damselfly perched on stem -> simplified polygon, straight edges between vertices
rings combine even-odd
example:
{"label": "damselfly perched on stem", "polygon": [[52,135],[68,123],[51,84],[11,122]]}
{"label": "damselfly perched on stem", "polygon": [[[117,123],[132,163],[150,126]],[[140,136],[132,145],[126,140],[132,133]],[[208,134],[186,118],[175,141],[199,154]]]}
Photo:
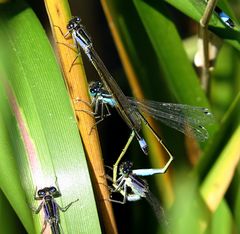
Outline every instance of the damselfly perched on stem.
{"label": "damselfly perched on stem", "polygon": [[[144,138],[140,134],[143,124],[147,127],[157,140],[163,147],[171,159],[172,156],[160,137],[157,134],[144,117],[134,103],[130,98],[126,97],[94,49],[92,41],[81,22],[80,17],[75,17],[70,20],[67,26],[68,32],[63,34],[65,38],[70,34],[71,34],[78,52],[82,49],[95,68],[100,77],[101,82],[96,82],[90,89],[90,93],[95,98],[94,100],[96,108],[98,108],[98,103],[105,103],[115,107],[118,112],[131,130],[131,134],[122,152],[115,163],[113,169],[113,181],[116,182],[117,168],[120,161],[134,137],[134,135],[137,139],[141,148],[145,154],[148,154],[148,146]],[[211,122],[212,116],[207,108],[191,107],[186,105],[170,104],[163,104],[162,109],[165,105],[165,112],[168,113],[165,117],[165,123],[169,119],[173,118],[170,126],[184,132],[190,131],[194,128],[188,128],[187,122],[187,118],[184,118],[188,113],[196,111],[195,117],[197,118],[200,112],[205,124]],[[200,118],[195,121],[195,126],[194,130],[199,139],[204,140],[208,137],[207,131],[201,123]],[[142,104],[140,109],[145,109],[145,112],[151,112],[153,108],[153,101],[150,106]],[[180,113],[184,113],[178,118],[174,117]],[[158,118],[159,113],[156,113],[155,117]],[[186,131],[184,130],[184,126],[186,126]],[[73,66],[75,59],[72,64]]]}
{"label": "damselfly perched on stem", "polygon": [[41,232],[42,234],[46,228],[48,222],[51,228],[52,234],[59,234],[61,233],[60,229],[60,224],[59,209],[63,212],[67,211],[70,206],[74,203],[78,201],[79,199],[76,200],[68,204],[67,206],[63,207],[60,206],[56,203],[55,198],[61,197],[61,193],[53,186],[50,187],[46,187],[35,192],[34,199],[37,200],[43,200],[37,208],[32,207],[32,209],[37,215],[43,208],[44,212],[44,223]]}

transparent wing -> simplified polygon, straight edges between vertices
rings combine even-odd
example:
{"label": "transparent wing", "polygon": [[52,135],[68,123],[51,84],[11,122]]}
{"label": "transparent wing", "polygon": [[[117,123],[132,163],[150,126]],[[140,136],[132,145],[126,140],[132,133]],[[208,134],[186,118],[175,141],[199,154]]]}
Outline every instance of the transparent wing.
{"label": "transparent wing", "polygon": [[157,198],[156,198],[149,190],[147,194],[146,192],[146,196],[145,198],[148,202],[152,208],[154,212],[159,223],[161,224],[162,228],[164,228],[165,232],[165,233],[169,233],[169,228],[168,221],[166,217],[165,212],[163,208],[160,204]]}
{"label": "transparent wing", "polygon": [[191,137],[196,137],[200,141],[205,141],[208,137],[208,133],[204,126],[210,125],[214,122],[214,118],[207,108],[202,107],[198,107],[187,105],[181,104],[165,103],[147,100],[139,101],[132,97],[128,97],[128,99],[131,104],[133,108],[150,116],[160,121],[166,125],[179,131]]}
{"label": "transparent wing", "polygon": [[107,68],[105,66],[103,62],[94,49],[95,48],[91,48],[90,52],[87,55],[94,66],[100,77],[102,82],[107,90],[113,97],[117,103],[118,104],[118,108],[117,109],[126,122],[130,127],[131,128],[133,127],[140,131],[141,125],[141,121],[139,117],[136,113],[136,112],[132,111],[131,105],[129,103],[127,98],[124,94],[120,88],[117,83],[111,75]]}

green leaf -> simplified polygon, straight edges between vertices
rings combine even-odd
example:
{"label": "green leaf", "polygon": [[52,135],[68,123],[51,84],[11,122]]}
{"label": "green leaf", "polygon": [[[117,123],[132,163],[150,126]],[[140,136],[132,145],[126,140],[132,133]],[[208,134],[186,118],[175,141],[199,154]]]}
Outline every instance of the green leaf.
{"label": "green leaf", "polygon": [[[230,139],[228,138],[227,138],[229,130],[234,122],[235,119],[238,114],[239,110],[240,97],[240,93],[239,93],[234,100],[228,110],[223,117],[221,123],[219,130],[216,133],[214,137],[205,149],[204,153],[200,159],[198,164],[194,169],[195,173],[197,173],[200,177],[204,177],[204,174],[208,171],[208,167],[214,160],[216,156],[217,152],[221,151],[222,148],[225,144],[226,140]],[[237,125],[238,123],[240,121],[237,121]]]}
{"label": "green leaf", "polygon": [[204,233],[211,218],[211,214],[208,209],[201,196],[199,193],[198,186],[199,186],[197,178],[188,175],[184,172],[178,174],[178,177],[176,177],[175,186],[175,192],[176,198],[174,203],[171,209],[171,221],[170,221],[172,233],[177,234],[182,234],[186,233],[188,234],[192,233],[197,234]]}
{"label": "green leaf", "polygon": [[[1,157],[0,164],[0,186],[6,197],[7,197],[13,208],[21,220],[26,229],[29,233],[33,233],[33,223],[29,207],[26,202],[24,192],[22,188],[20,180],[16,162],[12,146],[10,137],[4,121],[2,115],[0,115],[0,129],[1,127],[0,136],[0,153]],[[6,102],[4,105],[3,100],[7,101],[6,100],[6,96],[3,96],[4,91],[1,85],[0,86],[1,93],[0,97],[1,101],[0,102],[0,109],[2,114],[3,112],[5,116],[7,116],[10,121],[14,119],[9,108],[9,106],[6,106]],[[0,210],[3,212],[3,206]]]}
{"label": "green leaf", "polygon": [[[134,1],[140,17],[142,21],[147,34],[150,40],[156,55],[157,60],[160,66],[164,73],[164,77],[170,89],[174,94],[177,99],[182,102],[197,105],[207,106],[208,104],[205,95],[201,88],[195,72],[194,71],[188,59],[183,47],[182,42],[174,25],[169,18],[168,11],[164,3],[160,3],[154,0],[147,2],[139,0]],[[190,90],[189,87],[193,87]]]}
{"label": "green leaf", "polygon": [[240,158],[239,149],[240,129],[240,125],[238,125],[227,144],[222,151],[217,160],[208,173],[206,177],[201,186],[200,190],[203,197],[210,209],[210,210],[215,211],[217,207],[223,198],[231,182],[236,168],[239,162]]}
{"label": "green leaf", "polygon": [[211,227],[212,227],[211,234],[220,234],[233,233],[233,221],[231,211],[226,201],[224,199],[220,204],[213,216]]}
{"label": "green leaf", "polygon": [[[11,206],[1,190],[0,191],[0,207],[1,205],[0,213],[0,217],[2,224],[0,228],[0,232],[3,233],[9,233],[13,234],[22,233],[26,233],[26,232],[21,224],[21,223],[16,215],[13,210]],[[32,233],[34,232],[32,229]],[[14,222],[14,226],[13,224]]]}
{"label": "green leaf", "polygon": [[[79,201],[75,203],[64,213],[60,212],[61,225],[64,231],[68,233],[78,233],[82,232],[91,233],[101,233],[93,192],[83,148],[76,123],[61,73],[52,49],[44,31],[38,20],[32,10],[23,1],[17,1],[1,7],[0,31],[5,40],[0,46],[8,46],[9,65],[6,68],[7,80],[1,79],[2,85],[6,91],[15,119],[9,119],[6,113],[3,113],[3,118],[6,125],[11,136],[11,143],[17,165],[20,178],[28,203],[35,206],[40,205],[32,200],[36,186],[38,189],[49,186],[56,186],[56,178],[62,195],[62,196],[55,201],[62,207],[79,198]],[[42,218],[40,221],[40,215],[33,215],[37,233],[42,229]],[[21,204],[27,204],[24,199]]]}

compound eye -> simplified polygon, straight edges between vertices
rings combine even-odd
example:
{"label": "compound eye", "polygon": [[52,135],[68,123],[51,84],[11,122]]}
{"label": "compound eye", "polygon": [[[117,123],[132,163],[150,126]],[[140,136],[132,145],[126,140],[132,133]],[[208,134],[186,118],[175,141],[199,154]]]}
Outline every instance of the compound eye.
{"label": "compound eye", "polygon": [[37,193],[39,197],[42,197],[46,195],[44,194],[46,194],[44,190],[39,190]]}
{"label": "compound eye", "polygon": [[131,169],[133,165],[133,163],[129,161],[125,161],[127,162],[123,162],[120,166],[120,170],[123,172],[121,173],[128,174],[131,172]]}
{"label": "compound eye", "polygon": [[68,25],[67,28],[69,30],[71,30],[73,28],[73,24],[72,23]]}
{"label": "compound eye", "polygon": [[124,168],[123,171],[124,174],[126,174],[130,172],[129,168]]}
{"label": "compound eye", "polygon": [[49,192],[51,193],[55,193],[57,191],[55,187],[54,188],[53,186],[49,188]]}

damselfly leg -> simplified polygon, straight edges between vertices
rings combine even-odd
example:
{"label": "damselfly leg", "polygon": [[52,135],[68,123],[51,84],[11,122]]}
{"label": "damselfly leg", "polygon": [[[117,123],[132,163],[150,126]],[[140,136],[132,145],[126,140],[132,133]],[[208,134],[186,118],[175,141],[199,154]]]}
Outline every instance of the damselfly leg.
{"label": "damselfly leg", "polygon": [[121,160],[125,154],[134,137],[135,137],[135,133],[136,132],[132,131],[125,146],[124,147],[116,162],[114,163],[113,168],[113,184],[115,184],[117,179],[118,167],[119,164]]}

